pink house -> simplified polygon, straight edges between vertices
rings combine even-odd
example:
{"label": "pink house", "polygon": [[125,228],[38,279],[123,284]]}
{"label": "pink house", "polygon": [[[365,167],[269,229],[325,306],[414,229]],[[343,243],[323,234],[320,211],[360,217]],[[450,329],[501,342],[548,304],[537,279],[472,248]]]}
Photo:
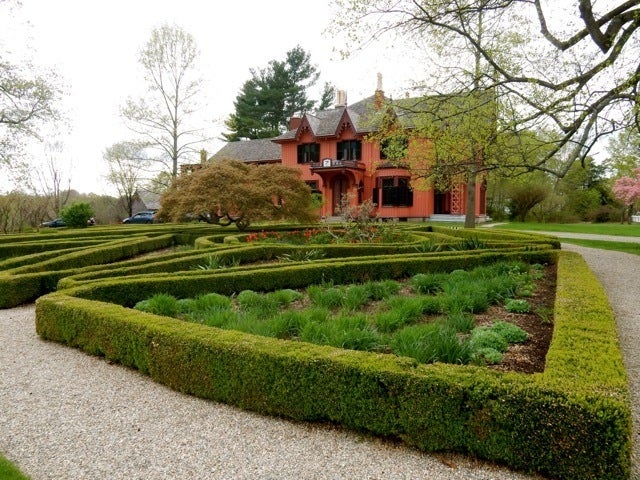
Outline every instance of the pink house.
{"label": "pink house", "polygon": [[[375,115],[386,104],[383,92],[377,89],[374,95],[351,105],[347,105],[345,92],[339,92],[335,108],[316,112],[308,112],[290,119],[290,131],[271,139],[251,140],[228,143],[212,157],[213,161],[220,159],[233,159],[253,163],[277,162],[300,170],[303,178],[314,192],[321,193],[325,201],[321,213],[325,217],[337,216],[339,203],[344,194],[351,193],[354,202],[360,203],[370,198],[376,206],[375,213],[379,218],[405,220],[437,220],[446,221],[463,220],[466,210],[466,184],[455,185],[446,191],[427,190],[423,191],[412,188],[410,171],[387,162],[378,141],[368,141],[368,136],[375,130]],[[485,185],[479,181],[476,187],[475,217],[480,221],[486,217]]]}

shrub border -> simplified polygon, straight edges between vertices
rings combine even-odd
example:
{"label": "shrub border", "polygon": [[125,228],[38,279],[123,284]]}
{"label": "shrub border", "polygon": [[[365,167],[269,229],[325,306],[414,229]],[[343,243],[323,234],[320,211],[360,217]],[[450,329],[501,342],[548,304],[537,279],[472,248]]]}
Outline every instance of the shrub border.
{"label": "shrub border", "polygon": [[[473,366],[419,365],[409,359],[331,348],[213,329],[139,312],[98,300],[131,302],[133,297],[123,300],[122,295],[134,288],[149,294],[163,286],[168,293],[186,283],[192,287],[206,278],[222,286],[241,274],[194,275],[192,279],[139,279],[99,282],[47,295],[36,302],[36,329],[41,338],[58,341],[144,372],[155,380],[182,392],[231,404],[250,410],[300,420],[336,422],[350,428],[403,439],[406,443],[426,451],[453,450],[500,462],[519,470],[544,473],[563,479],[627,479],[630,471],[631,419],[627,381],[617,340],[614,319],[604,291],[579,255],[562,251],[559,262],[554,334],[544,373],[532,375],[501,373]],[[280,268],[282,287],[295,276],[309,270],[309,266]],[[372,267],[372,262],[344,263],[343,270],[353,272],[356,265]],[[277,268],[261,275],[274,279]],[[256,278],[255,270],[244,279]],[[189,289],[180,287],[178,296]]]}

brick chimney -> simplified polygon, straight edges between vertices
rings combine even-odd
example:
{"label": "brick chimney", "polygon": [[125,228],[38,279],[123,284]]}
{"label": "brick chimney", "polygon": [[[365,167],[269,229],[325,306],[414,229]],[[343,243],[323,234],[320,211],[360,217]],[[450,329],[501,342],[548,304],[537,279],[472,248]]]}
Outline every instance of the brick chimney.
{"label": "brick chimney", "polygon": [[345,90],[337,90],[336,95],[336,101],[335,108],[342,108],[347,106],[347,94]]}
{"label": "brick chimney", "polygon": [[296,130],[300,126],[302,118],[295,116],[291,116],[289,120],[289,130]]}
{"label": "brick chimney", "polygon": [[382,85],[382,74],[377,72],[377,85],[376,90],[374,96],[374,102],[375,110],[378,111],[382,109],[385,100],[384,93]]}

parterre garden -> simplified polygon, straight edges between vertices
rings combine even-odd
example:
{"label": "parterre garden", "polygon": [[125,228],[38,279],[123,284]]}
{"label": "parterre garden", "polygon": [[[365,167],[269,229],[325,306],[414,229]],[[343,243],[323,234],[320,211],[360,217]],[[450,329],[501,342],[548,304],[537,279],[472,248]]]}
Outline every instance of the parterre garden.
{"label": "parterre garden", "polygon": [[[0,306],[7,308],[36,300],[36,330],[40,336],[137,369],[175,390],[266,414],[299,420],[332,422],[353,429],[395,439],[424,451],[455,451],[506,464],[512,468],[563,479],[628,478],[630,469],[631,425],[629,393],[612,314],[605,293],[580,256],[559,250],[558,239],[504,231],[471,230],[413,224],[398,226],[392,234],[346,241],[338,230],[282,226],[240,233],[211,226],[170,224],[128,228],[97,228],[0,237]],[[555,304],[534,316],[553,331],[543,369],[532,373],[497,369],[510,344],[527,344],[528,333],[508,319],[530,310],[540,282],[557,270]]]}

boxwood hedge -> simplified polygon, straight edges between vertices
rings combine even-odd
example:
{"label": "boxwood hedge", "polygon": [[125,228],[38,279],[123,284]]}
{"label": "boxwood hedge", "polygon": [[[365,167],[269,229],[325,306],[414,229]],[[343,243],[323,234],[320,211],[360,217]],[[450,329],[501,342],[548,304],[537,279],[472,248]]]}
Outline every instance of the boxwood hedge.
{"label": "boxwood hedge", "polygon": [[511,257],[542,263],[555,262],[558,255],[554,250],[542,248],[516,251],[478,251],[445,256],[397,255],[386,258],[356,258],[224,271],[141,274],[128,277],[98,279],[41,297],[36,303],[36,328],[40,337],[60,342],[139,370],[176,390],[266,414],[301,420],[334,422],[354,429],[397,438],[424,451],[457,451],[506,464],[515,469],[546,474],[560,479],[628,479],[630,469],[631,417],[626,375],[617,341],[614,320],[604,291],[579,255],[563,252],[559,255],[554,334],[543,374],[502,373],[474,366],[421,365],[407,358],[343,350],[216,329],[131,310],[130,305],[154,293],[165,292],[182,298],[206,291],[229,293],[245,289],[264,290],[303,286],[327,279],[339,283],[384,278],[394,278],[424,271],[448,271]]}

